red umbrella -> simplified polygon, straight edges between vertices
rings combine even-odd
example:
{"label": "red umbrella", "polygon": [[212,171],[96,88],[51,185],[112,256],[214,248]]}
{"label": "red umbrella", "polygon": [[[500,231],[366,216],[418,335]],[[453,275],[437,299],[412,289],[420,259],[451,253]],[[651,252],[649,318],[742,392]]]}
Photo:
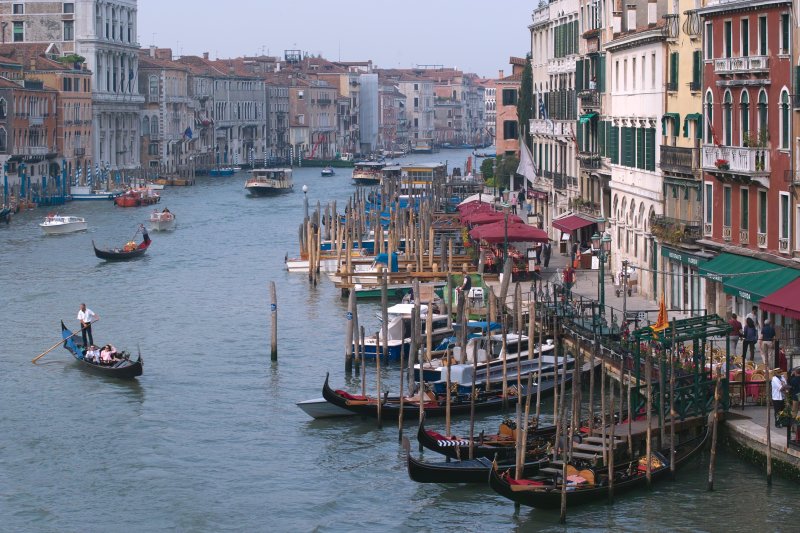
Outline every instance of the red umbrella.
{"label": "red umbrella", "polygon": [[493,205],[487,202],[482,202],[478,200],[475,200],[470,202],[463,204],[457,206],[457,210],[461,213],[469,212],[475,209],[493,209]]}
{"label": "red umbrella", "polygon": [[462,222],[468,217],[478,213],[489,213],[496,212],[492,206],[488,204],[485,203],[481,204],[477,204],[473,207],[460,211],[459,217]]}
{"label": "red umbrella", "polygon": [[[473,212],[463,217],[462,216],[462,221],[473,225],[478,225],[492,223],[505,220],[505,213],[494,211],[479,211],[477,212]],[[508,224],[512,223],[523,224],[523,220],[515,214],[508,214]]]}
{"label": "red umbrella", "polygon": [[507,226],[504,221],[500,221],[493,223],[479,226],[472,229],[468,234],[474,239],[481,239],[490,243],[500,243],[507,239],[508,242],[546,242],[550,239],[543,230],[525,224],[508,222]]}

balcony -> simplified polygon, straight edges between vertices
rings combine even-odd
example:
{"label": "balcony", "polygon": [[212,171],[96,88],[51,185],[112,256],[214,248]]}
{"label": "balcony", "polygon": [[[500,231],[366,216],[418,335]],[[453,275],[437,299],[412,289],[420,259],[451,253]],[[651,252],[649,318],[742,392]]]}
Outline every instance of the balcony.
{"label": "balcony", "polygon": [[768,234],[759,232],[758,234],[757,232],[757,243],[759,248],[766,248],[767,246],[767,235]]}
{"label": "balcony", "polygon": [[702,169],[707,172],[718,175],[734,174],[747,176],[754,179],[761,178],[764,186],[769,186],[770,163],[769,150],[765,148],[757,148],[707,145],[702,146]]}
{"label": "balcony", "polygon": [[740,229],[739,232],[739,243],[745,245],[749,244],[749,230],[747,229]]}
{"label": "balcony", "polygon": [[158,94],[147,94],[146,97],[146,102],[149,103],[157,103],[161,100],[160,99]]}
{"label": "balcony", "polygon": [[722,237],[724,241],[731,241],[732,237],[732,228],[729,226],[723,226],[722,229]]}
{"label": "balcony", "polygon": [[683,174],[694,174],[699,167],[699,150],[695,148],[689,148],[661,145],[660,150],[660,166],[663,171],[668,171]]}
{"label": "balcony", "polygon": [[[673,218],[662,215],[654,215],[651,219],[651,233],[663,243],[680,244],[694,244],[698,239],[702,238],[700,221],[691,221]],[[705,234],[710,235],[710,226]]]}
{"label": "balcony", "polygon": [[600,108],[600,96],[599,92],[595,89],[588,89],[578,93],[579,99],[580,97],[582,107],[585,109],[596,108]]}
{"label": "balcony", "polygon": [[550,17],[550,9],[549,5],[545,5],[534,10],[532,14],[532,25],[537,25],[545,23],[549,21]]}
{"label": "balcony", "polygon": [[317,101],[317,102],[320,106],[324,106],[331,105],[332,101],[331,99],[327,98],[319,98]]}
{"label": "balcony", "polygon": [[44,122],[44,118],[41,116],[30,116],[28,120],[31,127],[39,127],[43,126]]}
{"label": "balcony", "polygon": [[75,158],[76,157],[81,157],[85,156],[86,150],[84,147],[75,147],[73,150]]}
{"label": "balcony", "polygon": [[714,60],[714,69],[716,74],[721,75],[748,74],[765,72],[769,71],[769,56],[750,56],[748,57],[741,57],[719,58]]}
{"label": "balcony", "polygon": [[570,137],[572,133],[572,122],[554,120],[534,119],[530,119],[530,135],[540,135],[554,137]]}
{"label": "balcony", "polygon": [[599,152],[595,151],[584,151],[582,150],[578,152],[577,157],[579,161],[580,168],[587,170],[599,169],[601,165],[601,160]]}

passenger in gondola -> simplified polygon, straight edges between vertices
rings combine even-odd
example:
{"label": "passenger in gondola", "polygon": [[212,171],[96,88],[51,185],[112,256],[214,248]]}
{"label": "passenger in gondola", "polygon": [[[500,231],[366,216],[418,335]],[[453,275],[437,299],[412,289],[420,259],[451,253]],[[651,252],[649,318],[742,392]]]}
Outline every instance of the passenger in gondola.
{"label": "passenger in gondola", "polygon": [[100,353],[100,362],[104,364],[112,364],[116,359],[117,352],[115,347],[110,344],[106,344],[103,348]]}
{"label": "passenger in gondola", "polygon": [[92,344],[87,350],[84,357],[85,360],[91,362],[95,363],[99,362],[100,352],[96,346]]}

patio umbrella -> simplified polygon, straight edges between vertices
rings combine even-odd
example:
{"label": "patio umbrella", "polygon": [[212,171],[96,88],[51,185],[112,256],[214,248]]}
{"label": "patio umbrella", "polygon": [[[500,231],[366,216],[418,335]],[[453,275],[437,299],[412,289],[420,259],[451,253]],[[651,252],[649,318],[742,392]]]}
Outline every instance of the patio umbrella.
{"label": "patio umbrella", "polygon": [[477,209],[494,209],[493,204],[476,200],[470,202],[457,205],[457,210],[461,213],[468,212]]}
{"label": "patio umbrella", "polygon": [[493,195],[482,193],[480,194],[474,194],[469,196],[459,203],[459,208],[463,205],[469,204],[473,202],[477,202],[482,201],[480,202],[492,204],[495,199]]}
{"label": "patio umbrella", "polygon": [[549,239],[548,235],[543,230],[521,223],[510,223],[506,224],[503,220],[489,224],[478,226],[472,229],[468,234],[474,239],[480,239],[492,243],[500,243],[506,240],[509,242],[547,242]]}
{"label": "patio umbrella", "polygon": [[[500,222],[504,221],[506,216],[503,212],[493,211],[480,211],[476,212],[472,212],[466,216],[462,217],[462,221],[474,225],[479,225],[492,223],[500,221]],[[508,223],[523,224],[523,220],[518,216],[513,214],[508,214]]]}

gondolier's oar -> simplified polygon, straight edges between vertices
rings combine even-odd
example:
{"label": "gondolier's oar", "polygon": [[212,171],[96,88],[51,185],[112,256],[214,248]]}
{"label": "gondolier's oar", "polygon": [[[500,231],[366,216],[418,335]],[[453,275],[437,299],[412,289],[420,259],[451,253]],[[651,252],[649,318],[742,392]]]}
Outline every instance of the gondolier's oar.
{"label": "gondolier's oar", "polygon": [[[52,351],[63,343],[68,339],[81,333],[85,326],[82,326],[80,331],[74,333],[67,338],[63,338],[58,342],[48,349],[34,358],[31,362],[34,364],[40,359]],[[94,323],[100,320],[99,316],[98,318],[91,323]]]}

